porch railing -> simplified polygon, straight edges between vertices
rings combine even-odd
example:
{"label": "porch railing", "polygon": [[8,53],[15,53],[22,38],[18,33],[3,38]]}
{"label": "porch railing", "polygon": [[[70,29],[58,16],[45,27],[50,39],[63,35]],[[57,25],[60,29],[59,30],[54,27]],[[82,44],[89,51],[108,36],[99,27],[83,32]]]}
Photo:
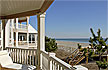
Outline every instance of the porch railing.
{"label": "porch railing", "polygon": [[18,48],[14,47],[16,48],[12,47],[7,47],[6,49],[7,49],[9,53],[10,51],[10,55],[13,61],[13,62],[23,64],[31,65],[35,65],[36,67],[36,65],[37,61],[36,63],[37,59],[36,61],[37,54],[36,53],[37,49],[30,49],[22,48]]}
{"label": "porch railing", "polygon": [[[6,49],[10,52],[10,56],[11,56],[13,61],[16,63],[26,64],[29,65],[33,65],[37,66],[37,49],[27,49],[21,48],[7,47]],[[42,70],[74,70],[73,67],[65,62],[58,58],[54,55],[53,56],[54,52],[53,54],[51,53],[46,52],[44,51],[39,52],[42,54]]]}
{"label": "porch railing", "polygon": [[[41,52],[43,56],[43,61],[42,62],[43,66],[42,64],[43,67],[41,68],[48,70],[74,70],[74,68],[70,65],[58,58],[53,54],[43,51],[41,51]],[[47,63],[46,64],[46,62],[47,62]]]}

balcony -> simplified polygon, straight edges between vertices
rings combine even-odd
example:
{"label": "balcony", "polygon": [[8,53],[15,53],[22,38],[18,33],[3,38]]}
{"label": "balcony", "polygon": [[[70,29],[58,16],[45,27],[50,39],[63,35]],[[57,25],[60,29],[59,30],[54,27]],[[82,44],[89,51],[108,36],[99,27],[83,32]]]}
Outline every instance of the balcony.
{"label": "balcony", "polygon": [[14,25],[14,31],[18,31],[17,30],[21,32],[25,32],[26,31],[27,33],[28,26],[24,24],[18,24],[18,28],[15,23]]}

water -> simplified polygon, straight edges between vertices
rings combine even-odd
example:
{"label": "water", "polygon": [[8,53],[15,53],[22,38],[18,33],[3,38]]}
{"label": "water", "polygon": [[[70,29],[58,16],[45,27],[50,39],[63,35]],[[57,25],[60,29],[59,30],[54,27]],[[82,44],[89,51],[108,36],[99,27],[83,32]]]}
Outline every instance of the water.
{"label": "water", "polygon": [[58,41],[67,41],[76,42],[85,43],[89,43],[89,39],[87,38],[69,38],[65,39],[67,38],[63,39],[62,38],[60,39],[55,39]]}
{"label": "water", "polygon": [[[74,42],[85,43],[89,43],[89,38],[67,38],[63,39],[62,38],[58,39],[55,40],[59,41],[69,41]],[[106,43],[108,44],[108,40]]]}

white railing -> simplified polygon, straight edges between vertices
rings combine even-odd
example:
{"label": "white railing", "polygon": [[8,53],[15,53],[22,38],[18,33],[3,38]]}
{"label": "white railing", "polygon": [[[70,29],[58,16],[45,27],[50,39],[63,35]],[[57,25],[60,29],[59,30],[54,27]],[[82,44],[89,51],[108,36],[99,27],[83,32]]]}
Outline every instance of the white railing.
{"label": "white railing", "polygon": [[28,45],[27,42],[28,41],[18,41],[18,45]]}
{"label": "white railing", "polygon": [[18,28],[21,29],[27,29],[27,25],[23,24],[18,24]]}
{"label": "white railing", "polygon": [[[18,29],[27,29],[28,26],[24,24],[18,24]],[[15,29],[16,28],[16,24],[14,24]]]}
{"label": "white railing", "polygon": [[74,68],[70,65],[58,58],[53,54],[55,53],[50,53],[43,51],[41,51],[43,59],[42,60],[42,66],[43,70],[45,69],[48,70],[74,70]]}
{"label": "white railing", "polygon": [[29,41],[29,46],[37,46],[37,41]]}
{"label": "white railing", "polygon": [[[37,46],[37,42],[33,41],[31,42],[30,40],[29,42],[25,41],[18,41],[18,45],[22,46],[21,45],[25,46],[23,45],[27,46],[25,45],[31,46],[34,47],[32,46]],[[28,45],[28,44],[29,44],[30,45]]]}
{"label": "white railing", "polygon": [[[13,61],[17,63],[25,64],[29,65],[33,65],[37,66],[37,49],[32,49],[22,48],[10,47],[5,48],[9,51],[7,52],[10,52],[10,56],[11,56]],[[42,66],[42,70],[74,70],[74,68],[70,65],[60,59],[55,56],[55,53],[50,53],[43,51],[40,52],[42,56],[42,63],[41,61]]]}
{"label": "white railing", "polygon": [[36,67],[37,62],[36,57],[37,59],[37,55],[36,52],[37,54],[37,49],[32,49],[28,48],[30,49],[26,48],[22,48],[10,47],[5,48],[9,51],[7,52],[10,52],[10,55],[13,61],[13,62],[23,64],[31,65],[35,65]]}

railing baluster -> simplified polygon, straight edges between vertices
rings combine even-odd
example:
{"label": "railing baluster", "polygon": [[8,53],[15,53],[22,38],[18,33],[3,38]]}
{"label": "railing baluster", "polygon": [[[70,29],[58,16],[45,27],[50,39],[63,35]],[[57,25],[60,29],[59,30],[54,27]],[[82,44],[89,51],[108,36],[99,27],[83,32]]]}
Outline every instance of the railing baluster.
{"label": "railing baluster", "polygon": [[53,63],[53,59],[52,62],[52,70],[54,70],[53,67],[54,69]]}
{"label": "railing baluster", "polygon": [[54,65],[55,68],[54,69],[56,70],[56,64],[55,62]]}
{"label": "railing baluster", "polygon": [[25,57],[24,54],[25,56],[25,51],[23,49],[23,64],[25,64]]}
{"label": "railing baluster", "polygon": [[64,70],[66,69],[62,67],[62,70]]}
{"label": "railing baluster", "polygon": [[36,60],[37,55],[37,51],[35,49],[35,59],[34,57],[35,61],[35,67],[37,64],[37,58]]}
{"label": "railing baluster", "polygon": [[23,63],[23,50],[21,48],[21,63]]}
{"label": "railing baluster", "polygon": [[11,53],[12,55],[12,61],[14,57],[13,55],[13,48]]}
{"label": "railing baluster", "polygon": [[20,63],[20,60],[19,62],[20,58],[20,50],[18,48],[18,63]]}
{"label": "railing baluster", "polygon": [[16,63],[17,61],[17,55],[18,57],[17,52],[17,48],[16,51]]}
{"label": "railing baluster", "polygon": [[29,62],[31,66],[31,50],[29,50]]}
{"label": "railing baluster", "polygon": [[29,52],[27,49],[27,66],[29,62],[28,63],[29,56],[28,58]]}
{"label": "railing baluster", "polygon": [[59,70],[61,70],[61,66],[59,64]]}
{"label": "railing baluster", "polygon": [[27,65],[27,50],[25,50],[26,55],[25,53],[26,57],[25,55],[26,61],[25,62]]}
{"label": "railing baluster", "polygon": [[34,50],[32,50],[32,65],[34,65]]}
{"label": "railing baluster", "polygon": [[19,47],[19,63],[21,63],[21,49]]}
{"label": "railing baluster", "polygon": [[14,53],[14,63],[15,61],[15,49],[13,49],[14,51],[13,55]]}
{"label": "railing baluster", "polygon": [[56,70],[59,70],[58,64],[56,64]]}

